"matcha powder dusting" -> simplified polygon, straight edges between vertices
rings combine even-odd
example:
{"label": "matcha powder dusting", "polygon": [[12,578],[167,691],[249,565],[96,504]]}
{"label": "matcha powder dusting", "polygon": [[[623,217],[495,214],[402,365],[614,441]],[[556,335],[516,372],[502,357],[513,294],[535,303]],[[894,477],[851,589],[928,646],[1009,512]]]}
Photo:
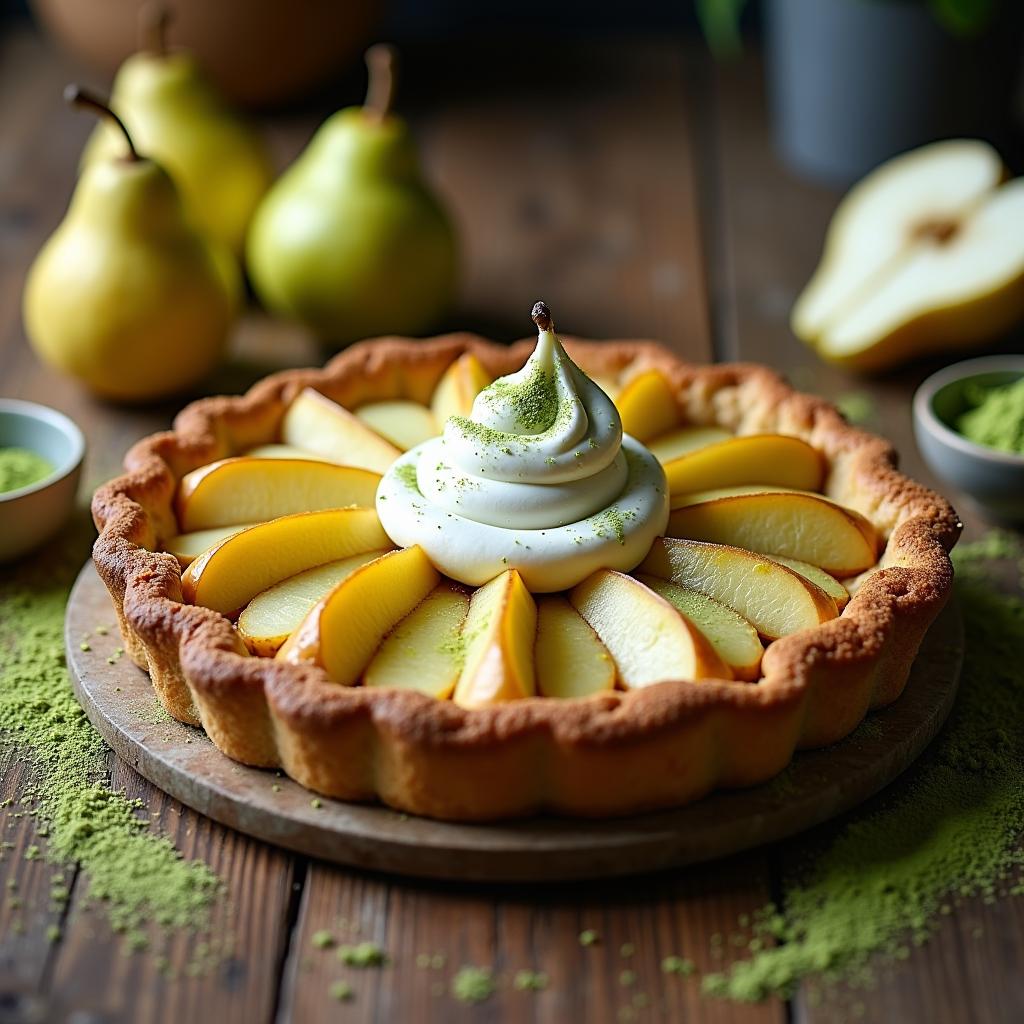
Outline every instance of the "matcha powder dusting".
{"label": "matcha powder dusting", "polygon": [[101,901],[114,929],[128,933],[131,944],[144,945],[143,927],[151,920],[166,928],[203,928],[221,887],[217,878],[203,865],[183,860],[169,840],[152,834],[138,814],[140,805],[112,791],[107,784],[106,746],[88,722],[72,691],[64,661],[63,624],[68,590],[83,549],[80,543],[67,550],[4,573],[0,581],[0,733],[33,768],[34,788],[30,791],[31,809],[47,839],[46,853],[51,860],[80,865],[88,880],[91,899]]}
{"label": "matcha powder dusting", "polygon": [[1021,544],[1002,534],[989,534],[984,540],[955,550],[959,604],[965,619],[967,650],[957,701],[946,727],[915,768],[889,794],[854,821],[785,884],[783,906],[766,908],[760,928],[779,943],[702,980],[705,993],[744,1001],[790,993],[804,975],[869,982],[871,957],[906,958],[911,945],[926,942],[942,913],[949,913],[958,899],[976,895],[990,900],[1007,892],[1020,892],[1019,871],[1024,858],[1018,841],[1024,830],[1024,633],[1024,599],[999,593],[993,582],[999,571],[995,560],[1021,574]]}

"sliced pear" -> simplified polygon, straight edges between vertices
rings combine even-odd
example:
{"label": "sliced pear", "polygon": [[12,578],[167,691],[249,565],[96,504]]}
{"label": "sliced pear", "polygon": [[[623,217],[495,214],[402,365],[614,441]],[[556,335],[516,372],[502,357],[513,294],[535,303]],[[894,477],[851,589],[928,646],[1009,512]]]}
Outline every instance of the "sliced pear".
{"label": "sliced pear", "polygon": [[667,536],[731,545],[768,555],[780,555],[816,565],[832,575],[842,577],[854,575],[874,565],[877,559],[877,543],[874,528],[863,516],[818,495],[793,491],[765,491],[710,498],[672,510],[666,530]]}
{"label": "sliced pear", "polygon": [[249,650],[254,654],[267,657],[273,656],[301,623],[312,607],[333,588],[357,569],[387,552],[382,549],[362,553],[312,568],[282,581],[254,597],[239,616],[237,625],[239,633]]}
{"label": "sliced pear", "polygon": [[991,145],[975,140],[952,140],[925,146],[887,161],[853,187],[837,207],[828,229],[822,261],[792,310],[793,331],[804,340],[816,340],[844,309],[855,305],[914,247],[919,233],[928,225],[957,222],[999,184],[1004,175],[1003,163]]}
{"label": "sliced pear", "polygon": [[169,539],[164,545],[164,549],[176,557],[181,567],[185,568],[200,555],[217,544],[243,530],[258,524],[253,522],[235,525],[201,530],[177,535]]}
{"label": "sliced pear", "polygon": [[670,492],[674,494],[749,484],[773,485],[812,491],[822,487],[826,463],[818,451],[802,439],[782,434],[761,434],[730,437],[726,440],[682,454],[664,464]]}
{"label": "sliced pear", "polygon": [[639,580],[670,603],[701,631],[721,658],[729,667],[736,679],[755,681],[758,677],[764,648],[754,626],[731,608],[695,590],[690,590],[648,574],[640,574]]}
{"label": "sliced pear", "polygon": [[1018,179],[993,191],[977,209],[947,230],[952,232],[948,239],[917,244],[851,308],[847,308],[825,327],[817,342],[819,353],[826,359],[856,369],[877,370],[922,353],[989,340],[1008,330],[1024,317],[1024,180]]}
{"label": "sliced pear", "polygon": [[647,442],[647,446],[663,465],[684,455],[727,440],[733,436],[730,432],[722,428],[713,426],[687,426],[670,430]]}
{"label": "sliced pear", "polygon": [[510,568],[473,593],[463,635],[465,661],[454,692],[454,701],[466,708],[481,707],[531,696],[535,693],[534,647],[537,621],[536,605],[517,571]]}
{"label": "sliced pear", "polygon": [[447,699],[451,694],[461,671],[463,661],[462,632],[469,608],[469,595],[447,581],[436,588],[408,615],[387,636],[366,668],[363,681],[367,686],[413,689],[439,699]]}
{"label": "sliced pear", "polygon": [[292,402],[284,416],[281,429],[282,439],[285,443],[313,451],[335,462],[383,473],[401,453],[398,448],[375,432],[349,411],[311,388],[306,388]]}
{"label": "sliced pear", "polygon": [[242,458],[220,460],[187,474],[180,482],[175,502],[179,526],[183,532],[262,521],[300,512],[344,507],[350,505],[373,507],[380,476],[368,470],[338,465],[318,460]]}
{"label": "sliced pear", "polygon": [[683,539],[658,538],[640,567],[640,572],[668,580],[682,587],[700,592],[732,608],[751,623],[762,637],[773,640],[805,628],[815,626],[838,616],[835,604],[825,592],[802,576],[774,561],[740,548]]}
{"label": "sliced pear", "polygon": [[431,409],[436,426],[442,430],[450,416],[468,416],[477,395],[493,381],[491,376],[473,353],[464,353],[450,365],[441,378],[434,391],[431,401]]}
{"label": "sliced pear", "polygon": [[279,582],[313,567],[363,552],[389,547],[391,543],[372,508],[344,508],[285,516],[238,532],[206,551],[192,562],[182,575],[182,593],[186,602],[201,605],[230,616],[241,610],[253,597]]}
{"label": "sliced pear", "polygon": [[670,680],[732,679],[731,672],[702,633],[672,605],[634,578],[612,570],[598,570],[570,591],[568,599],[595,631],[614,659],[619,680],[628,689],[643,687]]}
{"label": "sliced pear", "polygon": [[823,570],[816,566],[806,562],[778,555],[771,555],[773,560],[798,573],[819,587],[833,599],[836,604],[837,609],[841,612],[849,601],[850,595],[846,587],[838,580]]}
{"label": "sliced pear", "polygon": [[623,431],[643,442],[659,437],[678,425],[680,417],[679,410],[669,382],[660,371],[652,369],[640,373],[627,382],[616,397],[615,403],[620,413]]}
{"label": "sliced pear", "polygon": [[535,654],[538,693],[548,698],[567,698],[582,697],[614,688],[616,675],[615,664],[610,654],[593,629],[562,595],[543,595],[538,600],[538,618]]}
{"label": "sliced pear", "polygon": [[888,366],[922,352],[981,341],[1000,333],[1024,315],[1024,183],[1018,179],[1000,187],[1005,172],[998,154],[983,141],[952,140],[929,145],[891,160],[863,180],[841,203],[831,223],[822,262],[792,310],[793,332],[816,347],[824,358],[856,369],[871,370]]}
{"label": "sliced pear", "polygon": [[316,460],[326,462],[335,461],[324,456],[297,446],[276,443],[272,443],[253,447],[244,452],[242,457],[266,459],[295,459]]}
{"label": "sliced pear", "polygon": [[405,400],[393,400],[370,403],[357,408],[355,412],[356,417],[378,434],[404,452],[429,439],[438,435],[440,431],[431,410],[416,402]]}
{"label": "sliced pear", "polygon": [[440,582],[441,578],[419,546],[390,552],[354,571],[316,604],[278,652],[277,659],[293,664],[311,662],[321,666],[336,683],[354,685],[389,632],[417,606]]}

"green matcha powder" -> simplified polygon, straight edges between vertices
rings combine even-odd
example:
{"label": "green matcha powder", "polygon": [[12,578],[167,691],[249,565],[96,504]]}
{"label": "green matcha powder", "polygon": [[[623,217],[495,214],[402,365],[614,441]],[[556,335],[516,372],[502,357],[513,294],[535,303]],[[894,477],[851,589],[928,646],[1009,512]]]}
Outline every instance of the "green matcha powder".
{"label": "green matcha powder", "polygon": [[51,474],[54,468],[50,462],[33,451],[18,447],[0,447],[0,494],[20,489],[39,482]]}
{"label": "green matcha powder", "polygon": [[64,656],[63,625],[68,589],[87,549],[80,537],[55,554],[23,562],[0,575],[0,733],[32,767],[34,784],[21,800],[37,820],[39,834],[46,836],[45,855],[53,862],[80,865],[89,881],[89,899],[104,907],[114,929],[126,933],[131,949],[147,944],[146,924],[151,921],[165,928],[204,928],[221,885],[205,865],[184,861],[169,840],[150,833],[138,802],[130,800],[110,788],[105,744],[87,720],[70,687]]}
{"label": "green matcha powder", "polygon": [[971,380],[965,386],[964,396],[969,408],[956,419],[955,427],[964,437],[978,444],[1014,454],[1024,454],[1024,376],[1012,384],[998,386],[986,386]]}

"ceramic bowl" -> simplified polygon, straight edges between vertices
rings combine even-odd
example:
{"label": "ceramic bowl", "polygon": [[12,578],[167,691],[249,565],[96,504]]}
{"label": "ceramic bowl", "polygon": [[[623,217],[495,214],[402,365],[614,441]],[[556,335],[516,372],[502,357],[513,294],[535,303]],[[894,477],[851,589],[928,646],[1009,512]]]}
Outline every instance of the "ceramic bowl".
{"label": "ceramic bowl", "polygon": [[973,382],[988,385],[1010,384],[1024,375],[1024,355],[1001,355],[968,360],[951,365],[929,377],[916,392],[913,405],[913,417],[916,440],[923,457],[935,474],[957,488],[991,520],[1007,525],[1024,524],[1024,456],[1001,451],[970,441],[953,428],[956,418],[969,407],[965,397],[966,383]]}
{"label": "ceramic bowl", "polygon": [[9,561],[38,547],[61,527],[73,509],[85,450],[84,436],[74,422],[61,413],[42,405],[13,399],[0,399],[0,447],[20,447],[34,451],[48,460],[55,467],[47,477],[26,487],[0,494],[0,562]]}

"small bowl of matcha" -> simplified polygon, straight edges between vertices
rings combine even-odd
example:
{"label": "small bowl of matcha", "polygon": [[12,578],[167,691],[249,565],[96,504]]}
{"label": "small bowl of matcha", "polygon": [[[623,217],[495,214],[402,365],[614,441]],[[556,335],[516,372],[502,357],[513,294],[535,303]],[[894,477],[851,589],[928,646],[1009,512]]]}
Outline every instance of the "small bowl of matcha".
{"label": "small bowl of matcha", "polygon": [[982,357],[957,363],[934,374],[922,384],[915,395],[913,409],[915,436],[923,457],[933,471],[965,494],[990,520],[1007,525],[1024,524],[1024,355]]}
{"label": "small bowl of matcha", "polygon": [[85,450],[85,443],[81,431],[67,416],[45,406],[20,400],[0,398],[0,562],[10,561],[38,547],[59,530],[73,509]]}

